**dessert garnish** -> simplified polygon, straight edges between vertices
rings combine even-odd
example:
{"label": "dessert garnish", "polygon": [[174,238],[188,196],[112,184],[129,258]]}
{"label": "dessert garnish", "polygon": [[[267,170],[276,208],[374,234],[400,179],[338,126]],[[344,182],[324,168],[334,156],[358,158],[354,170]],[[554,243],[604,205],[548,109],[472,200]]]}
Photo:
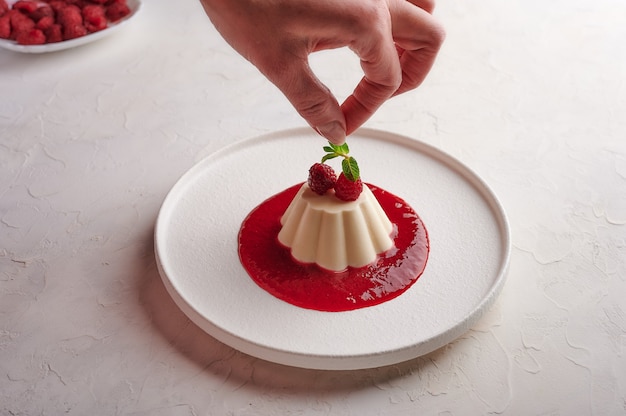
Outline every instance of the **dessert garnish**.
{"label": "dessert garnish", "polygon": [[[360,170],[357,162],[354,157],[349,155],[349,147],[347,143],[341,145],[337,145],[330,143],[322,148],[326,153],[322,158],[320,163],[315,163],[309,170],[308,185],[316,194],[323,195],[331,189],[334,189],[336,197],[344,201],[355,201],[362,192],[363,186],[360,176]],[[332,167],[324,162],[339,157],[343,158],[341,163],[342,171],[338,178]]]}
{"label": "dessert garnish", "polygon": [[329,190],[334,188],[337,180],[336,174],[334,170],[330,165],[323,163],[314,163],[309,170],[308,184],[312,191],[319,195],[323,195]]}

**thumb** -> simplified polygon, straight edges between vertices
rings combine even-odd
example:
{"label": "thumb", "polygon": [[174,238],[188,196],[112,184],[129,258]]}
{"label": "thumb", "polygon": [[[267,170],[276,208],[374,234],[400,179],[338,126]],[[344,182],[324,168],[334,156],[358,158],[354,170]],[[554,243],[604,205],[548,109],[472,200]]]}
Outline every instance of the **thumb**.
{"label": "thumb", "polygon": [[279,88],[301,116],[322,136],[334,144],[341,144],[345,141],[346,133],[346,120],[338,102],[331,92],[315,75],[306,60],[292,60],[274,77],[268,75],[269,79]]}

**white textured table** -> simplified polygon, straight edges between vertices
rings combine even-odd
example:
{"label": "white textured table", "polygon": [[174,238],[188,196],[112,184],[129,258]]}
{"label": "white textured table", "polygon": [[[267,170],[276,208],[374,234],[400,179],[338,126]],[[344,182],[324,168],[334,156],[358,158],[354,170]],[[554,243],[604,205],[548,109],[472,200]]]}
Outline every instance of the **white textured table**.
{"label": "white textured table", "polygon": [[[152,415],[456,415],[479,414],[534,415],[624,415],[626,409],[626,2],[617,0],[439,2],[437,13],[449,35],[433,72],[421,89],[388,102],[366,125],[414,137],[451,153],[482,175],[499,196],[509,216],[514,246],[508,280],[494,307],[469,333],[438,351],[392,367],[350,372],[326,372],[284,367],[246,356],[212,339],[188,321],[167,294],[155,268],[152,233],[158,209],[171,185],[199,158],[236,140],[304,124],[280,93],[220,39],[195,1],[146,0],[134,23],[113,36],[76,49],[44,55],[28,55],[0,50],[0,415],[117,414]],[[343,98],[360,77],[358,63],[348,51],[318,53],[312,59],[322,79]]]}

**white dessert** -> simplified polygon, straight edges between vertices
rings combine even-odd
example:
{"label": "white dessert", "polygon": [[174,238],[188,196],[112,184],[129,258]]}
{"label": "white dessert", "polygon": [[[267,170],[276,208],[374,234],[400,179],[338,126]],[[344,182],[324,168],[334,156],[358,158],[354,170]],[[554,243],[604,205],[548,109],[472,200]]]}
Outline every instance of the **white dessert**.
{"label": "white dessert", "polygon": [[323,195],[318,195],[305,183],[300,189],[281,218],[282,228],[278,235],[279,242],[291,249],[292,257],[303,263],[315,263],[323,268],[334,271],[341,271],[349,267],[362,267],[374,261],[379,254],[393,247],[391,235],[393,226],[369,188],[364,183],[362,192],[357,200],[350,202],[342,201],[335,197],[332,190]]}

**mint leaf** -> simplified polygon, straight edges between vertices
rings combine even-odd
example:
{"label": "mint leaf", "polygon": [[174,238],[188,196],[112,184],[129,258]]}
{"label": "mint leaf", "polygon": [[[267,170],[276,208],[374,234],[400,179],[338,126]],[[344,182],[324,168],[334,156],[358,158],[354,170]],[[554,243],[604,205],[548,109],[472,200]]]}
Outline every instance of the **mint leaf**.
{"label": "mint leaf", "polygon": [[323,149],[327,152],[331,153],[336,153],[340,155],[346,155],[349,153],[349,149],[347,143],[345,142],[341,145],[337,145],[333,143],[329,142],[328,141],[328,146],[323,146],[325,147]]}
{"label": "mint leaf", "polygon": [[360,177],[360,171],[357,162],[353,157],[348,155],[349,151],[348,145],[345,141],[343,145],[336,145],[328,141],[328,145],[323,147],[323,149],[326,153],[321,160],[321,164],[331,159],[342,157],[342,170],[345,176],[351,181],[356,182]]}
{"label": "mint leaf", "polygon": [[342,162],[342,170],[344,174],[347,178],[353,182],[355,182],[360,178],[360,173],[357,161],[352,156],[345,158]]}

